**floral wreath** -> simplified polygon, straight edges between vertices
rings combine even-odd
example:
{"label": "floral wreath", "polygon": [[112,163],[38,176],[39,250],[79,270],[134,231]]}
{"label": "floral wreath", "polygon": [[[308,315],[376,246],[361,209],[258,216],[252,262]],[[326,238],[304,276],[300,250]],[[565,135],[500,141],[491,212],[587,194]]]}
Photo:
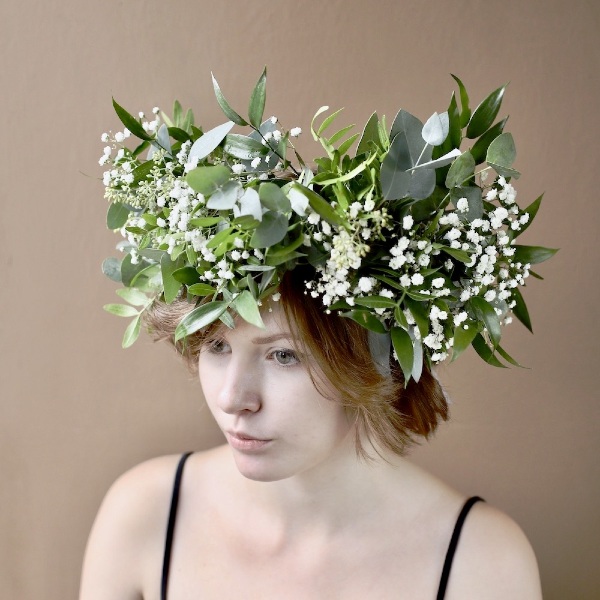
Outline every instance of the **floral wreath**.
{"label": "floral wreath", "polygon": [[[196,125],[192,111],[175,101],[171,119],[156,107],[150,120],[141,112],[137,119],[113,100],[113,106],[125,129],[101,135],[106,145],[99,164],[109,166],[103,177],[108,208],[107,225],[125,238],[117,246],[125,257],[105,259],[103,273],[125,286],[116,293],[129,304],[109,304],[104,307],[111,314],[133,318],[124,335],[122,347],[129,347],[139,335],[142,314],[157,297],[168,304],[183,295],[197,306],[180,321],[174,336],[176,342],[218,320],[233,328],[235,314],[254,325],[263,327],[259,306],[266,297],[279,300],[278,284],[283,273],[302,264],[313,265],[315,276],[305,283],[307,294],[322,300],[324,311],[334,311],[389,339],[406,381],[420,379],[424,360],[429,366],[460,355],[470,344],[489,365],[519,364],[500,346],[501,328],[515,317],[531,330],[530,316],[519,288],[533,272],[530,267],[551,257],[556,249],[515,244],[515,239],[529,227],[541,205],[541,196],[521,210],[511,181],[520,175],[512,166],[516,155],[512,134],[504,132],[506,118],[495,123],[506,86],[494,90],[471,112],[466,88],[457,76],[460,104],[453,92],[447,112],[433,114],[425,123],[401,109],[388,130],[385,118],[373,113],[361,133],[349,135],[354,125],[329,133],[340,110],[317,122],[329,107],[320,107],[310,125],[312,136],[326,151],[310,168],[292,145],[301,128],[283,129],[275,116],[263,121],[266,93],[266,68],[251,93],[247,120],[231,108],[213,75],[215,97],[229,121],[205,132]],[[389,366],[389,345],[373,342],[383,336],[370,335],[375,361]],[[235,125],[251,128],[249,135],[230,132]],[[133,136],[141,142],[132,150],[125,143]]]}

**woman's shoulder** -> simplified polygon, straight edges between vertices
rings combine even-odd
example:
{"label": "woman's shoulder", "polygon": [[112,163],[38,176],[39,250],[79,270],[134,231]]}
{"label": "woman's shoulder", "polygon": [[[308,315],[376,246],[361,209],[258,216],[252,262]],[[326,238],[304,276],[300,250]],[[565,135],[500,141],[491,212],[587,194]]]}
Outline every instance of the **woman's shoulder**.
{"label": "woman's shoulder", "polygon": [[495,599],[505,598],[534,600],[541,597],[540,583],[537,562],[532,547],[519,525],[505,513],[486,502],[477,502],[470,510],[460,536],[460,540],[453,563],[447,599],[471,597]]}
{"label": "woman's shoulder", "polygon": [[[117,478],[106,493],[94,522],[87,546],[82,579],[82,598],[138,597],[145,581],[154,578],[161,563],[168,517],[176,470],[181,455],[167,455],[147,460],[130,469]],[[195,454],[188,460],[201,467],[208,458],[208,452]]]}

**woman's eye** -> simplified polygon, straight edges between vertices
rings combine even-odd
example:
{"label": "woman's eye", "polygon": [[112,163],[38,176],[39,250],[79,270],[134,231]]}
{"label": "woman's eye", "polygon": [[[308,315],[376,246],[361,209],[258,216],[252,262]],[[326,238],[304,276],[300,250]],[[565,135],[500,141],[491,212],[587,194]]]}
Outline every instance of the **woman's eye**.
{"label": "woman's eye", "polygon": [[273,359],[279,364],[283,366],[289,366],[300,362],[295,352],[291,350],[284,349],[282,350],[275,350],[272,354]]}
{"label": "woman's eye", "polygon": [[223,340],[213,340],[206,343],[206,347],[208,351],[214,354],[222,354],[228,351],[228,344]]}

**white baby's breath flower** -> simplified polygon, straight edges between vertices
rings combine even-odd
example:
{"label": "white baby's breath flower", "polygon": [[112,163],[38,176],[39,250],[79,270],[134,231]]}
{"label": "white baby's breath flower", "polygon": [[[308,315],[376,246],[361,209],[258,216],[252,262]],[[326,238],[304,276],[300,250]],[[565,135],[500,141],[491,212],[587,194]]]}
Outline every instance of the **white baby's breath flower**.
{"label": "white baby's breath flower", "polygon": [[432,284],[433,287],[438,289],[443,287],[445,281],[443,277],[441,277],[433,279]]}
{"label": "white baby's breath flower", "polygon": [[290,130],[290,136],[293,137],[297,137],[302,133],[302,129],[299,127],[295,127]]}
{"label": "white baby's breath flower", "polygon": [[101,141],[105,143],[108,142],[109,138],[108,133],[102,133],[101,137]]}
{"label": "white baby's breath flower", "polygon": [[408,215],[403,218],[403,222],[402,223],[403,229],[408,230],[412,229],[414,222],[414,218],[410,215]]}
{"label": "white baby's breath flower", "polygon": [[422,285],[424,281],[424,277],[420,273],[416,273],[412,275],[411,280],[412,284],[418,286],[418,285]]}
{"label": "white baby's breath flower", "polygon": [[124,134],[121,132],[117,132],[115,135],[115,141],[119,143],[123,142],[125,138]]}
{"label": "white baby's breath flower", "polygon": [[277,123],[278,119],[276,116],[271,116],[269,120],[274,126]]}
{"label": "white baby's breath flower", "polygon": [[251,162],[251,166],[256,169],[260,164],[261,162],[261,157],[255,157]]}
{"label": "white baby's breath flower", "polygon": [[273,136],[273,140],[278,142],[282,137],[282,132],[278,130],[274,130],[272,134]]}
{"label": "white baby's breath flower", "polygon": [[240,163],[238,164],[233,164],[231,168],[234,173],[238,175],[239,175],[245,171],[245,165],[244,165]]}
{"label": "white baby's breath flower", "polygon": [[498,192],[497,189],[493,188],[489,190],[486,195],[486,200],[489,201],[493,201],[498,196]]}
{"label": "white baby's breath flower", "polygon": [[366,293],[370,292],[372,289],[375,282],[374,278],[365,277],[361,277],[358,282],[358,286],[361,292]]}

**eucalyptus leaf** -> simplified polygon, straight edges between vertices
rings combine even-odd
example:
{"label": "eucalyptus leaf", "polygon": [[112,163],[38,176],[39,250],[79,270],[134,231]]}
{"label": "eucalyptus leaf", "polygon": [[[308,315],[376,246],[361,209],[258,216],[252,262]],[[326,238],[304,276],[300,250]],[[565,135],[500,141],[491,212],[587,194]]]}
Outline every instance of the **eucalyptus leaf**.
{"label": "eucalyptus leaf", "polygon": [[280,242],[286,236],[288,225],[288,218],[283,214],[269,211],[262,215],[262,220],[260,224],[254,232],[250,241],[251,248],[267,248]]}
{"label": "eucalyptus leaf", "polygon": [[448,189],[458,186],[462,186],[469,179],[474,175],[475,166],[475,161],[469,151],[466,151],[454,161],[451,165],[446,178],[445,184]]}
{"label": "eucalyptus leaf", "polygon": [[259,128],[263,116],[266,99],[266,80],[267,70],[266,66],[255,86],[251,95],[249,106],[249,121],[255,128]]}
{"label": "eucalyptus leaf", "polygon": [[391,338],[389,333],[376,333],[370,330],[368,332],[368,340],[371,356],[376,367],[379,372],[384,378],[388,378],[391,372],[390,363]]}
{"label": "eucalyptus leaf", "polygon": [[290,201],[280,187],[273,183],[269,182],[263,182],[259,188],[259,195],[261,204],[268,209],[272,211],[286,213],[291,210],[291,205]]}
{"label": "eucalyptus leaf", "polygon": [[194,143],[191,147],[188,156],[188,162],[191,162],[196,159],[201,160],[205,158],[215,150],[225,138],[234,125],[234,121],[229,121],[208,131],[198,139]]}
{"label": "eucalyptus leaf", "polygon": [[508,117],[497,123],[492,127],[476,141],[470,151],[477,164],[479,164],[484,161],[489,147],[493,140],[494,140],[501,134],[508,119]]}
{"label": "eucalyptus leaf", "polygon": [[130,254],[127,254],[123,259],[121,263],[121,274],[122,282],[125,287],[130,287],[133,283],[136,276],[148,266],[144,261],[140,261],[136,264],[132,263]]}
{"label": "eucalyptus leaf", "polygon": [[213,193],[211,195],[206,204],[207,208],[218,210],[232,210],[244,189],[238,180],[228,180],[218,189]]}
{"label": "eucalyptus leaf", "polygon": [[263,320],[262,320],[257,302],[249,290],[243,290],[233,301],[233,307],[240,316],[247,322],[257,327],[264,329],[265,327]]}
{"label": "eucalyptus leaf", "polygon": [[450,151],[437,159],[422,163],[412,168],[412,173],[419,169],[437,169],[453,162],[456,158],[462,154],[460,150],[455,148]]}
{"label": "eucalyptus leaf", "polygon": [[503,96],[506,86],[502,86],[493,92],[481,102],[473,112],[468,124],[466,134],[468,138],[473,139],[478,137],[485,133],[492,125],[499,111],[502,102]]}
{"label": "eucalyptus leaf", "polygon": [[223,95],[215,77],[211,71],[211,75],[215,94],[218,103],[227,118],[232,121],[236,124],[240,126],[245,126],[249,124],[237,113],[233,110]]}
{"label": "eucalyptus leaf", "polygon": [[489,145],[486,155],[486,161],[496,169],[497,165],[504,168],[510,168],[512,165],[516,157],[516,150],[512,134],[508,133],[502,133],[495,138]]}
{"label": "eucalyptus leaf", "polygon": [[422,139],[428,144],[434,146],[438,146],[442,144],[448,135],[449,131],[449,117],[448,112],[440,113],[435,112],[424,125],[422,131]]}
{"label": "eucalyptus leaf", "polygon": [[106,221],[108,229],[115,230],[122,228],[127,221],[130,212],[130,208],[122,203],[118,202],[111,203],[107,212],[107,217]]}
{"label": "eucalyptus leaf", "polygon": [[259,141],[251,137],[243,135],[229,133],[225,139],[224,151],[228,154],[236,158],[243,160],[252,160],[255,158],[263,156],[268,152],[268,148]]}
{"label": "eucalyptus leaf", "polygon": [[212,301],[201,305],[193,310],[184,317],[177,327],[175,333],[175,342],[179,341],[185,337],[205,327],[221,317],[221,316],[227,309],[230,303],[223,301]]}
{"label": "eucalyptus leaf", "polygon": [[222,186],[230,179],[231,171],[225,166],[220,165],[216,166],[204,166],[191,170],[187,175],[185,179],[189,186],[197,192],[201,193],[205,196],[210,196]]}
{"label": "eucalyptus leaf", "polygon": [[104,260],[102,264],[102,270],[103,274],[113,281],[120,283],[122,282],[121,277],[121,260],[113,257],[109,257]]}
{"label": "eucalyptus leaf", "polygon": [[[249,215],[258,221],[261,221],[263,217],[259,193],[253,188],[246,188],[243,193],[239,201],[240,209],[240,216]],[[286,230],[287,228],[287,217],[286,220]]]}
{"label": "eucalyptus leaf", "polygon": [[451,190],[451,199],[455,207],[459,199],[466,198],[468,205],[468,210],[465,216],[467,221],[471,222],[482,217],[484,209],[483,205],[482,190],[477,186],[469,186],[465,187],[456,187]]}
{"label": "eucalyptus leaf", "polygon": [[383,196],[385,200],[394,200],[403,198],[408,196],[411,179],[411,175],[408,171],[412,166],[408,149],[408,144],[406,139],[406,135],[402,132],[396,136],[393,140],[389,150],[381,166],[380,173],[380,179]]}

